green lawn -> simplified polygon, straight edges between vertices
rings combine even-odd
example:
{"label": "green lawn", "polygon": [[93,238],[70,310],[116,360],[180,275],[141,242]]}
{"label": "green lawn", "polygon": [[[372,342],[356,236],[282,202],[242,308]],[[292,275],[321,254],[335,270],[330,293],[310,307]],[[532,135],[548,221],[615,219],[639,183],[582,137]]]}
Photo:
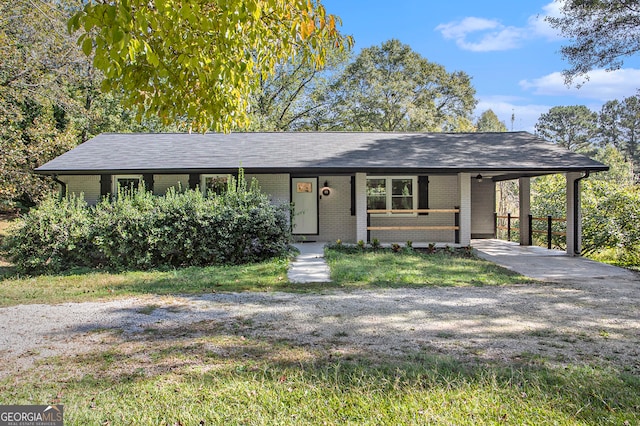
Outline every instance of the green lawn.
{"label": "green lawn", "polygon": [[444,250],[433,253],[407,252],[395,253],[389,250],[357,252],[347,249],[343,250],[327,249],[324,254],[331,269],[331,278],[345,286],[371,288],[380,287],[463,286],[504,285],[529,282],[525,277],[478,258],[456,254]]}
{"label": "green lawn", "polygon": [[248,324],[224,324],[208,321],[174,330],[148,330],[141,336],[128,337],[116,334],[104,338],[111,343],[108,350],[71,357],[48,358],[36,367],[0,380],[0,400],[14,404],[64,403],[66,425],[290,425],[380,425],[441,424],[474,425],[479,424],[636,425],[640,420],[640,379],[611,369],[585,366],[546,367],[541,363],[524,364],[505,362],[498,365],[458,360],[426,352],[409,353],[396,357],[364,352],[351,355],[338,354],[328,348],[297,346],[284,341],[269,341],[249,337]]}
{"label": "green lawn", "polygon": [[226,291],[278,291],[309,292],[387,287],[426,286],[504,285],[526,282],[525,278],[483,260],[455,256],[445,253],[430,254],[410,253],[372,252],[350,254],[327,249],[326,256],[332,271],[333,283],[307,284],[291,284],[287,278],[288,259],[279,259],[257,264],[220,267],[195,267],[167,270],[113,272],[94,270],[71,271],[65,274],[24,277],[15,275],[9,266],[0,267],[0,307],[28,303],[54,303],[88,301],[149,294],[193,294]]}
{"label": "green lawn", "polygon": [[287,280],[288,259],[278,259],[267,262],[247,265],[222,267],[195,267],[167,270],[114,272],[83,270],[61,275],[45,275],[30,277],[22,277],[12,274],[11,268],[5,267],[5,278],[0,281],[0,306],[6,306],[25,303],[50,303],[75,302],[91,300],[100,300],[130,296],[138,296],[148,294],[192,294],[222,291],[262,291],[283,290],[287,288],[295,289]]}
{"label": "green lawn", "polygon": [[[206,321],[167,330],[151,328],[132,336],[113,330],[94,330],[107,349],[75,356],[44,358],[33,367],[16,371],[0,380],[0,400],[12,404],[64,404],[66,425],[264,425],[291,424],[312,425],[483,424],[634,425],[640,423],[640,378],[615,364],[550,366],[540,358],[486,361],[471,358],[457,359],[425,350],[393,356],[366,350],[346,354],[335,349],[330,342],[317,346],[307,346],[281,339],[277,341],[252,337],[252,321],[239,320]],[[17,277],[8,266],[0,283],[0,305],[107,299],[148,294],[201,293],[216,291],[324,291],[387,287],[504,285],[525,282],[524,278],[482,260],[443,253],[432,254],[379,252],[349,253],[326,250],[335,283],[290,285],[286,277],[287,259],[253,265],[136,272],[79,271],[65,275]]]}

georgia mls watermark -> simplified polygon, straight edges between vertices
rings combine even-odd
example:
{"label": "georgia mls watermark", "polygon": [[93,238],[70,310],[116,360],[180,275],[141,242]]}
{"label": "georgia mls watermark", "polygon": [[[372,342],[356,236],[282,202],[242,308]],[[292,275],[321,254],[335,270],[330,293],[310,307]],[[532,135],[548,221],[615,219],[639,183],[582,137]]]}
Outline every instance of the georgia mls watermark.
{"label": "georgia mls watermark", "polygon": [[0,426],[63,426],[63,405],[0,405]]}

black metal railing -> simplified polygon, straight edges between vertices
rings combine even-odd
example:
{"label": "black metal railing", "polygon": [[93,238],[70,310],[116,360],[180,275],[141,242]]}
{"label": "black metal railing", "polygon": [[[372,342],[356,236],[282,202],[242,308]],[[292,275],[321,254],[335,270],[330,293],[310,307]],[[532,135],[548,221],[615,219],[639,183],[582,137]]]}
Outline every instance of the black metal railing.
{"label": "black metal railing", "polygon": [[[555,218],[550,215],[546,217],[534,217],[528,214],[528,241],[529,245],[534,245],[534,235],[545,236],[547,249],[552,249],[554,245],[560,248],[563,239],[558,237],[564,237],[564,243],[566,244],[566,218]],[[498,215],[498,213],[494,213],[494,234],[496,238],[501,238],[506,232],[506,241],[512,241],[513,234],[519,234],[521,230],[520,221],[518,216],[512,216],[511,212],[506,215]],[[562,223],[565,223],[564,230],[562,230],[562,226],[557,226]],[[535,226],[539,223],[547,226]]]}

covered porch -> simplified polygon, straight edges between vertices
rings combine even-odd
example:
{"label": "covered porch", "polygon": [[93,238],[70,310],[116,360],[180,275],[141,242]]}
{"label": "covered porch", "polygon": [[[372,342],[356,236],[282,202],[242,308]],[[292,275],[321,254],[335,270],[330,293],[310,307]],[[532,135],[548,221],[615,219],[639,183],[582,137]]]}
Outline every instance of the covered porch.
{"label": "covered porch", "polygon": [[[589,172],[565,172],[561,171],[538,173],[489,170],[474,170],[449,175],[448,186],[443,193],[443,188],[436,188],[438,196],[429,197],[429,193],[421,194],[409,208],[399,209],[389,203],[382,209],[371,202],[371,189],[367,179],[373,179],[365,172],[355,174],[355,198],[356,240],[404,243],[411,241],[421,244],[430,243],[443,243],[462,246],[470,246],[472,238],[478,239],[495,238],[494,213],[496,207],[495,190],[495,182],[507,180],[518,180],[519,200],[520,246],[529,246],[530,224],[528,218],[531,212],[531,178],[548,174],[562,173],[566,180],[567,243],[566,254],[579,257],[581,249],[580,181],[589,176]],[[435,203],[429,203],[430,198],[434,199]],[[419,215],[430,216],[421,219]],[[423,203],[424,197],[429,201]]]}

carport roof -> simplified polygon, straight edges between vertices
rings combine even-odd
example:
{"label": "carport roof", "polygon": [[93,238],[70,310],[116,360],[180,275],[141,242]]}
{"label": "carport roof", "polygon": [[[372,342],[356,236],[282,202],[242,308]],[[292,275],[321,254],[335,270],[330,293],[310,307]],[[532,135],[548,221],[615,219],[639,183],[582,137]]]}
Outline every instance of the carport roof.
{"label": "carport roof", "polygon": [[483,133],[400,133],[378,132],[261,132],[222,134],[218,133],[196,134],[165,133],[157,134],[101,134],[38,168],[36,172],[44,174],[173,173],[229,172],[243,167],[247,173],[352,173],[357,171],[372,173],[451,173],[464,172],[529,176],[572,171],[604,171],[608,167],[583,155],[572,152],[525,132]]}

